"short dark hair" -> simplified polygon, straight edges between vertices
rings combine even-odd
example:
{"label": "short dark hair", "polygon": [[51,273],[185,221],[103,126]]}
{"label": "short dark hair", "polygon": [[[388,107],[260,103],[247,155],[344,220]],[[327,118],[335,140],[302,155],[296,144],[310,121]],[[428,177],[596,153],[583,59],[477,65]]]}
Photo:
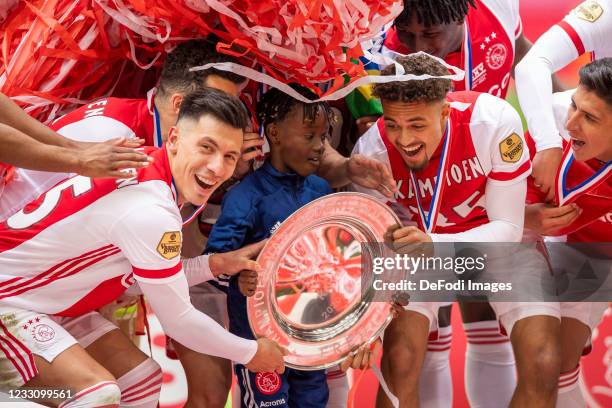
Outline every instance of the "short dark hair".
{"label": "short dark hair", "polygon": [[[452,84],[450,79],[438,78],[430,78],[432,79],[401,81],[374,84],[374,95],[383,100],[394,102],[431,102],[444,99],[451,88]],[[435,59],[424,54],[419,54],[399,57],[395,60],[404,68],[406,74],[422,75],[426,74],[434,76],[438,76],[449,75],[447,68]],[[382,71],[381,75],[395,75],[395,65],[391,64]]]}
{"label": "short dark hair", "polygon": [[582,67],[579,72],[579,85],[581,85],[593,92],[599,97],[605,101],[608,105],[612,106],[612,58],[608,57],[596,60]]}
{"label": "short dark hair", "polygon": [[239,84],[245,81],[245,78],[237,74],[212,68],[198,71],[190,71],[191,67],[202,66],[209,63],[232,62],[237,62],[234,58],[217,52],[215,47],[216,41],[213,36],[206,39],[189,40],[180,44],[172,51],[168,55],[163,64],[159,84],[159,92],[168,94],[175,92],[182,92],[187,93],[195,90],[199,87],[204,86],[207,77],[211,75],[216,75],[229,80],[234,83]]}
{"label": "short dark hair", "polygon": [[234,128],[245,129],[248,123],[248,118],[246,109],[242,103],[238,98],[216,89],[206,87],[188,94],[184,98],[180,107],[177,122],[184,118],[198,120],[205,115],[210,115]]}
{"label": "short dark hair", "polygon": [[[294,106],[302,105],[304,110],[304,120],[313,122],[321,111],[327,118],[331,125],[333,115],[329,103],[323,101],[319,102],[307,103],[302,102],[296,99],[276,88],[272,88],[265,93],[257,104],[256,109],[257,118],[260,124],[265,125],[281,121],[285,118]],[[301,95],[308,99],[313,100],[319,98],[314,92],[305,87],[294,83],[288,85]]]}
{"label": "short dark hair", "polygon": [[433,25],[448,24],[456,22],[463,22],[469,10],[470,6],[476,8],[474,0],[404,0],[404,8],[400,15],[396,18],[395,23],[397,25],[407,24],[410,20],[412,15],[416,14],[418,22],[428,27]]}

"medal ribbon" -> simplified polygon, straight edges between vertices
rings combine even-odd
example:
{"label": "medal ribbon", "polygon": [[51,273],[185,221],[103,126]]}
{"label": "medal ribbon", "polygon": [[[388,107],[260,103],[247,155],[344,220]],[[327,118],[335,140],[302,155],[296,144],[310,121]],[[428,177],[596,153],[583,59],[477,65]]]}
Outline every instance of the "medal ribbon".
{"label": "medal ribbon", "polygon": [[[182,221],[183,227],[187,225],[193,221],[204,209],[206,204],[204,204],[197,208],[190,214],[186,216],[182,216]],[[172,178],[171,185],[171,190],[175,199],[175,201],[180,211],[183,208],[184,204],[178,205],[179,198],[175,183],[174,178]]]}
{"label": "medal ribbon", "polygon": [[161,131],[160,119],[158,111],[156,107],[154,105],[153,109],[154,117],[154,146],[158,148],[162,146],[163,142]]}
{"label": "medal ribbon", "polygon": [[572,151],[571,144],[568,144],[565,149],[562,162],[556,177],[557,193],[558,204],[561,206],[572,201],[581,194],[585,194],[594,189],[606,180],[608,175],[612,170],[612,161],[609,161],[602,166],[597,172],[573,188],[566,187],[567,183],[567,176],[571,166],[575,159]]}
{"label": "medal ribbon", "polygon": [[423,227],[427,233],[431,233],[435,227],[439,211],[442,194],[446,180],[446,176],[449,159],[448,158],[448,154],[450,147],[451,134],[449,121],[447,121],[445,132],[443,138],[443,147],[441,155],[431,201],[430,205],[429,212],[425,213],[424,209],[422,204],[416,177],[413,171],[410,171],[411,180],[413,185],[413,192],[416,198],[418,208]]}
{"label": "medal ribbon", "polygon": [[472,71],[473,67],[472,50],[471,38],[467,21],[467,17],[464,26],[464,30],[465,34],[464,36],[463,51],[465,63],[465,79],[464,77],[465,85],[465,90],[468,91],[472,90],[473,83],[472,82]]}

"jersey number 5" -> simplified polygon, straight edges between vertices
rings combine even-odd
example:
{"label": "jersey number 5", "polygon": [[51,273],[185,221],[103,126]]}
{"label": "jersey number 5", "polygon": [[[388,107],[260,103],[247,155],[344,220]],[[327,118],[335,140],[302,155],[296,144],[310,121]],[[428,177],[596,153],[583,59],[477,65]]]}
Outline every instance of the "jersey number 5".
{"label": "jersey number 5", "polygon": [[7,225],[13,229],[24,229],[28,228],[47,217],[56,207],[60,200],[62,192],[66,189],[72,188],[74,198],[92,189],[92,181],[89,177],[77,176],[64,181],[47,192],[38,207],[32,211],[26,213],[25,208],[7,219]]}

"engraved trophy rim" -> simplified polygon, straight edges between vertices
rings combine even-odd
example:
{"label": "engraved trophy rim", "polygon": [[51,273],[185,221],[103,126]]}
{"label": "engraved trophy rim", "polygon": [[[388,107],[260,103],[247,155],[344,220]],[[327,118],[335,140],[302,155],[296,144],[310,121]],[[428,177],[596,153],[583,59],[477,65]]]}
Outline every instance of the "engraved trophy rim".
{"label": "engraved trophy rim", "polygon": [[[365,293],[359,288],[344,308],[338,311],[328,306],[336,315],[319,323],[293,322],[288,315],[280,310],[276,292],[280,266],[284,263],[288,252],[300,242],[307,240],[308,234],[314,235],[319,230],[325,233],[330,227],[341,228],[350,234],[352,244],[367,242],[382,242],[384,233],[391,224],[400,224],[399,218],[389,207],[372,196],[355,192],[340,192],[321,197],[300,208],[285,220],[265,244],[257,260],[262,268],[255,295],[247,298],[247,313],[249,324],[256,338],[264,336],[276,341],[291,352],[284,358],[287,367],[303,370],[317,370],[332,367],[342,362],[358,344],[370,343],[380,336],[392,319],[391,304],[384,302],[372,302],[373,290],[369,284]],[[289,285],[302,280],[299,275],[294,281],[285,279],[280,282]],[[312,277],[322,275],[320,264],[316,264],[317,273],[306,275]],[[315,254],[305,259],[316,262],[319,258]],[[359,265],[359,287],[363,276]],[[330,274],[338,276],[332,265]],[[365,260],[371,259],[372,253],[367,253]],[[299,299],[304,290],[295,293]],[[373,277],[370,272],[367,283]],[[360,263],[363,254],[359,253]]]}

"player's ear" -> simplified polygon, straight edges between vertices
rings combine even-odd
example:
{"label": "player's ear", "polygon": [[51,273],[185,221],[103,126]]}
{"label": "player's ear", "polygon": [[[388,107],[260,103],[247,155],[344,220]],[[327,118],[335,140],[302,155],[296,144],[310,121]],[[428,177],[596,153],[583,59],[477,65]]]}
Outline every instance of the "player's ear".
{"label": "player's ear", "polygon": [[170,104],[172,111],[173,114],[178,115],[180,108],[181,105],[184,98],[184,95],[180,93],[175,93],[171,95],[170,100]]}
{"label": "player's ear", "polygon": [[166,142],[167,150],[173,154],[176,154],[178,150],[179,128],[176,126],[172,126],[169,130],[168,138],[167,138]]}
{"label": "player's ear", "polygon": [[271,144],[275,144],[276,145],[280,144],[280,139],[279,130],[275,123],[273,123],[266,126],[266,134]]}
{"label": "player's ear", "polygon": [[450,105],[449,103],[445,101],[442,106],[441,109],[441,115],[442,123],[445,124],[450,114]]}

